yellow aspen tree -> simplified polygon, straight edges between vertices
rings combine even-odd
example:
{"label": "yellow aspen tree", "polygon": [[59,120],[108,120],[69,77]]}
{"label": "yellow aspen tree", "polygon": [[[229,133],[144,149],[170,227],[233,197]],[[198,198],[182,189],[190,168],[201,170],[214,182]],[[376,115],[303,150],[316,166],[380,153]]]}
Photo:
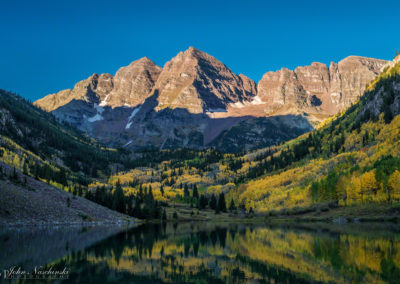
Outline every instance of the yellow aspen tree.
{"label": "yellow aspen tree", "polygon": [[363,202],[363,193],[361,184],[361,180],[359,178],[355,178],[354,181],[354,189],[356,198],[356,202],[359,203]]}
{"label": "yellow aspen tree", "polygon": [[360,179],[361,183],[361,189],[363,197],[363,200],[372,200],[373,196],[377,192],[378,188],[378,184],[375,177],[375,173],[374,171],[370,171],[363,174]]}
{"label": "yellow aspen tree", "polygon": [[346,205],[347,199],[348,198],[347,193],[347,188],[346,188],[349,183],[350,179],[346,176],[341,176],[343,177],[340,177],[337,183],[336,188],[337,195],[338,197],[339,205],[344,206]]}
{"label": "yellow aspen tree", "polygon": [[347,197],[347,204],[349,205],[362,202],[361,185],[360,179],[357,177],[352,177],[351,180],[350,184],[346,187]]}
{"label": "yellow aspen tree", "polygon": [[378,187],[379,189],[377,190],[375,195],[373,195],[373,199],[375,202],[379,202],[379,203],[387,201],[387,193],[386,195],[385,190],[383,184],[379,184]]}
{"label": "yellow aspen tree", "polygon": [[388,185],[390,189],[390,195],[392,200],[399,200],[400,198],[400,171],[396,170],[389,178],[388,183]]}
{"label": "yellow aspen tree", "polygon": [[15,155],[13,159],[13,164],[12,162],[13,166],[14,166],[18,168],[20,167],[20,165],[21,161],[19,156],[17,155]]}

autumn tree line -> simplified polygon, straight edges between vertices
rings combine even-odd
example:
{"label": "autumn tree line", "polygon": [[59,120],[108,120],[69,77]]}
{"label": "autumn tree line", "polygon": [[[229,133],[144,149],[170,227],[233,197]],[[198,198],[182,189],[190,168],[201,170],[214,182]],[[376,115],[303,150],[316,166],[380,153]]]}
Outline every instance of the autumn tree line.
{"label": "autumn tree line", "polygon": [[330,172],[325,178],[313,182],[310,188],[311,195],[313,202],[318,202],[333,201],[340,205],[360,204],[370,202],[391,202],[400,200],[400,159],[389,155],[383,157],[371,167],[362,171],[358,166],[354,166],[351,170],[346,172],[334,171]]}

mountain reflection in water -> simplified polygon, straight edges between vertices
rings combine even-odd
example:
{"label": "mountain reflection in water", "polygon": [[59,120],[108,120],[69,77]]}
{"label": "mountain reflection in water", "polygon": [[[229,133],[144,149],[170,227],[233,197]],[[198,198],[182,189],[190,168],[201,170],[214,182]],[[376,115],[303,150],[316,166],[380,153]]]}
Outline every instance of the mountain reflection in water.
{"label": "mountain reflection in water", "polygon": [[[41,253],[41,257],[32,258],[55,269],[68,267],[70,273],[68,282],[75,283],[235,283],[251,282],[260,283],[399,283],[400,277],[400,234],[396,226],[391,227],[378,225],[306,225],[299,227],[234,224],[188,223],[182,224],[170,224],[149,224],[129,229],[118,228],[115,234],[110,236],[110,228],[90,228],[86,230],[83,238],[81,230],[67,242],[73,246],[66,248],[59,236],[48,230],[48,234],[40,232],[43,243],[39,244],[31,231],[24,237],[24,232],[0,231],[0,250],[17,247],[23,239],[24,249],[8,253],[16,264],[28,269],[33,263],[27,252]],[[82,239],[86,240],[86,248],[79,248],[75,243],[83,244]],[[98,240],[102,229],[105,233],[103,239]],[[11,264],[2,260],[2,266]],[[56,254],[57,249],[62,251],[60,256]],[[46,263],[46,252],[50,254]],[[93,238],[93,242],[88,241],[89,236]],[[29,248],[30,241],[35,248]]]}

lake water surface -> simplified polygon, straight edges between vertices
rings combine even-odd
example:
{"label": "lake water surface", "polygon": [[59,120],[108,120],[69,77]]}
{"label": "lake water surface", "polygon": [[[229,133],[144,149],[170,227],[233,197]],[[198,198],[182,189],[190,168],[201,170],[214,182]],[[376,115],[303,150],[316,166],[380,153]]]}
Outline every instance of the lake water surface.
{"label": "lake water surface", "polygon": [[[400,234],[398,225],[381,225],[377,224],[353,225],[306,224],[293,226],[283,225],[269,226],[265,225],[191,223],[184,224],[142,225],[134,228],[114,227],[74,227],[6,229],[0,229],[0,267],[2,275],[1,281],[5,283],[3,270],[15,266],[29,272],[39,267],[44,270],[68,270],[68,279],[58,280],[47,280],[47,282],[78,283],[281,283],[400,283]],[[21,277],[15,283],[33,283]]]}

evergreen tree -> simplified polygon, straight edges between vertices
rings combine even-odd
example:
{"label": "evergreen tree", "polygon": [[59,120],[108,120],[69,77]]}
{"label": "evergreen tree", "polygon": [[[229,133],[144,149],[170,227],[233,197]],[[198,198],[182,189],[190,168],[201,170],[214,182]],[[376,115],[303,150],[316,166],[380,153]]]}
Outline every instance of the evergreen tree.
{"label": "evergreen tree", "polygon": [[28,162],[24,161],[23,166],[23,173],[26,175],[30,174],[29,173],[27,163]]}
{"label": "evergreen tree", "polygon": [[139,199],[143,199],[144,196],[142,184],[140,182],[139,186],[139,190],[138,197]]}
{"label": "evergreen tree", "polygon": [[219,196],[218,203],[217,208],[218,206],[218,210],[222,212],[226,212],[226,205],[225,196],[223,192],[221,192]]}
{"label": "evergreen tree", "polygon": [[94,200],[94,196],[90,190],[87,190],[85,194],[85,198],[89,200],[93,200],[92,201]]}
{"label": "evergreen tree", "polygon": [[208,201],[205,195],[201,194],[200,197],[198,205],[199,203],[199,209],[205,209],[208,204]]}
{"label": "evergreen tree", "polygon": [[198,185],[194,184],[192,197],[195,199],[198,199],[199,197],[197,186]]}
{"label": "evergreen tree", "polygon": [[162,211],[161,207],[159,207],[157,202],[155,202],[153,209],[153,218],[156,219],[161,219],[162,217]]}
{"label": "evergreen tree", "polygon": [[18,175],[15,167],[13,167],[13,171],[11,177],[12,180],[17,181],[18,181]]}
{"label": "evergreen tree", "polygon": [[232,213],[235,209],[236,211],[236,206],[232,197],[231,202],[229,208],[229,209]]}
{"label": "evergreen tree", "polygon": [[188,186],[186,183],[184,186],[184,199],[187,200],[190,198],[190,194],[189,191]]}
{"label": "evergreen tree", "polygon": [[41,168],[39,164],[37,163],[35,163],[33,170],[34,175],[36,180],[39,180],[41,176]]}
{"label": "evergreen tree", "polygon": [[210,208],[215,210],[217,207],[217,202],[216,198],[214,194],[212,194],[211,197],[209,204],[209,206]]}
{"label": "evergreen tree", "polygon": [[119,180],[118,180],[116,184],[115,189],[113,195],[113,202],[112,209],[122,213],[125,213],[125,198],[121,184]]}
{"label": "evergreen tree", "polygon": [[164,208],[162,217],[162,221],[165,222],[167,221],[167,218],[166,209]]}
{"label": "evergreen tree", "polygon": [[66,172],[64,168],[61,168],[59,173],[58,182],[63,185],[66,186],[68,185],[67,177],[66,176]]}

